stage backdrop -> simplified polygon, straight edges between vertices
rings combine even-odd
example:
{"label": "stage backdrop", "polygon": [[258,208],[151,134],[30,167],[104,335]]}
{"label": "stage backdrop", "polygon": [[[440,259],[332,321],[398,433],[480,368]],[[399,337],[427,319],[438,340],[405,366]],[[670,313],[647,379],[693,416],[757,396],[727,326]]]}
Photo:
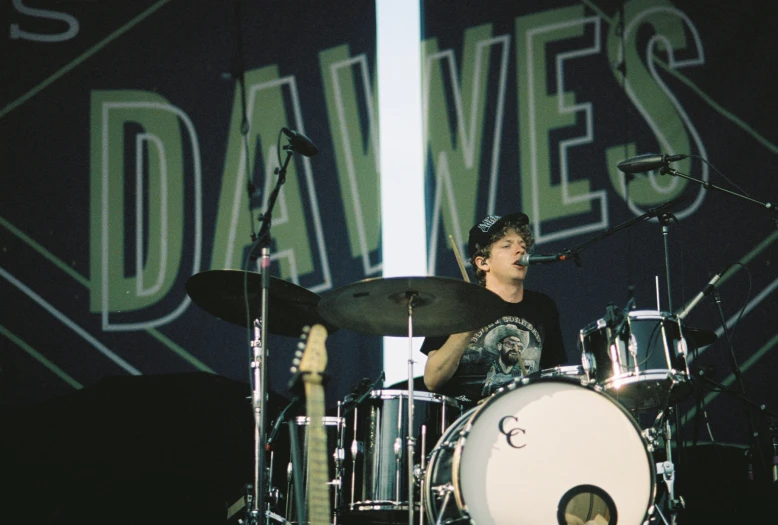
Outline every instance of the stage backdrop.
{"label": "stage backdrop", "polygon": [[[188,297],[185,283],[194,274],[217,269],[258,270],[248,252],[278,177],[274,172],[286,159],[287,136],[279,136],[282,126],[310,137],[320,153],[311,157],[294,154],[272,214],[271,274],[316,294],[381,273],[379,203],[374,105],[375,9],[373,2],[359,2],[342,11],[322,2],[164,1],[86,2],[44,9],[43,2],[5,2],[7,75],[3,87],[2,127],[5,158],[2,224],[2,388],[4,404],[39,402],[110,376],[206,371],[249,383],[252,332],[211,314]],[[328,339],[329,369],[334,371],[327,398],[333,407],[363,377],[377,378],[381,364],[381,339],[342,331]],[[289,335],[269,337],[269,388],[288,398],[287,380],[299,331],[295,319],[277,319],[293,327]],[[241,311],[240,287],[230,302],[227,287],[222,305]]]}
{"label": "stage backdrop", "polygon": [[[11,408],[53,400],[112,377],[205,372],[248,384],[251,332],[211,314],[188,297],[185,284],[192,275],[215,269],[254,270],[248,252],[285,156],[282,126],[309,136],[320,152],[311,157],[295,154],[273,213],[271,274],[316,294],[381,274],[380,210],[375,79],[375,9],[372,1],[125,1],[59,2],[3,1],[5,75],[0,96],[3,181],[0,221],[0,404]],[[423,78],[429,275],[460,277],[447,235],[464,247],[468,228],[485,214],[523,211],[531,217],[539,253],[584,246],[579,261],[531,268],[527,286],[550,293],[559,304],[569,363],[579,363],[578,332],[604,316],[607,305],[678,313],[716,274],[731,268],[716,284],[749,401],[775,409],[778,402],[772,371],[776,369],[776,215],[759,203],[778,201],[775,80],[778,76],[773,26],[778,10],[773,2],[738,2],[714,10],[707,1],[632,0],[628,1],[459,2],[423,1]],[[375,379],[381,371],[380,338],[338,329],[327,339],[330,375],[326,399],[330,408],[364,378]],[[724,386],[735,388],[730,353],[712,295],[691,311],[686,323],[720,336],[691,363]],[[719,442],[748,443],[748,423],[740,400],[705,388],[712,433]],[[650,152],[689,155],[671,166],[694,180],[654,172],[628,179],[615,166],[626,157]],[[270,389],[284,399],[296,336],[272,336],[268,342]],[[665,229],[655,220],[633,220],[652,208],[678,198]],[[697,412],[688,402],[683,417],[691,424]],[[704,188],[700,182],[727,188],[738,195]],[[765,439],[765,417],[752,417]]]}

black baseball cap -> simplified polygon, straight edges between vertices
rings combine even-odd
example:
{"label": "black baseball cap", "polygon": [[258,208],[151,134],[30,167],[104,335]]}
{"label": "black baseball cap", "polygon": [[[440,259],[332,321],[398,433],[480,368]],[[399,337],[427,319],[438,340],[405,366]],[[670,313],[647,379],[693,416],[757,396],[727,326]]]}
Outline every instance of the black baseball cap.
{"label": "black baseball cap", "polygon": [[470,259],[479,250],[487,246],[495,232],[498,232],[506,222],[511,222],[520,226],[529,225],[529,219],[526,214],[519,212],[502,216],[490,215],[486,217],[470,229],[468,244],[468,252]]}

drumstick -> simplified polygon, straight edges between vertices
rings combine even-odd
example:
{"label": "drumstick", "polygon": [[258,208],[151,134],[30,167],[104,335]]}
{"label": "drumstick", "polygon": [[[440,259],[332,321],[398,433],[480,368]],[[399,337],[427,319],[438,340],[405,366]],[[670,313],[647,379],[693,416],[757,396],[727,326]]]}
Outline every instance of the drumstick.
{"label": "drumstick", "polygon": [[452,235],[449,235],[449,239],[457,261],[459,267],[462,274],[463,278],[466,282],[470,282],[470,280],[461,257],[458,247]]}

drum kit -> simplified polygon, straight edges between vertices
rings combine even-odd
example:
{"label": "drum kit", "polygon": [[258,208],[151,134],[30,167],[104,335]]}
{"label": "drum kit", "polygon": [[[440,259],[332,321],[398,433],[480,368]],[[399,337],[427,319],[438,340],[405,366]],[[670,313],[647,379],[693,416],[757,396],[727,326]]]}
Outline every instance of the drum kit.
{"label": "drum kit", "polygon": [[[690,348],[706,346],[717,338],[713,332],[688,328],[678,316],[659,311],[608,308],[605,316],[579,331],[580,365],[557,367],[514,380],[474,406],[466,406],[456,398],[414,389],[412,337],[437,336],[477,329],[501,316],[502,302],[489,290],[462,280],[436,277],[370,278],[320,295],[275,277],[269,280],[267,331],[281,335],[298,335],[305,325],[322,324],[332,331],[340,329],[381,336],[409,336],[408,379],[406,388],[384,389],[368,380],[337,404],[337,413],[322,420],[327,435],[332,515],[326,520],[333,524],[436,524],[466,523],[509,525],[529,523],[590,524],[670,523],[683,502],[674,492],[675,468],[672,458],[672,414],[674,405],[691,395],[691,375],[685,360]],[[258,328],[261,274],[234,270],[214,270],[196,274],[187,281],[187,292],[194,302],[214,316],[246,328]],[[298,524],[309,523],[298,495],[305,490],[305,476],[296,480],[293,472],[305,472],[307,457],[290,453],[287,480],[273,480],[265,459],[255,479],[254,496],[244,499],[245,517],[240,522]],[[303,415],[288,418],[289,440],[304,443],[312,420]],[[261,374],[255,374],[255,400],[267,395]],[[258,457],[266,448],[268,431],[255,434]],[[651,414],[651,425],[639,424],[641,414]],[[252,368],[265,367],[264,361],[252,359]]]}

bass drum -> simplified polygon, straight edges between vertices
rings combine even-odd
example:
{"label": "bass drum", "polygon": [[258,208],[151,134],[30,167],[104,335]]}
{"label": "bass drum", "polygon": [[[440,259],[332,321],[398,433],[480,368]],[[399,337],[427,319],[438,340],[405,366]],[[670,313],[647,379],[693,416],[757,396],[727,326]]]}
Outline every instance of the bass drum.
{"label": "bass drum", "polygon": [[466,412],[443,435],[431,453],[424,477],[424,504],[430,523],[465,520],[482,525],[558,524],[563,525],[588,523],[630,525],[643,523],[652,511],[655,497],[655,467],[650,449],[635,420],[627,410],[595,386],[587,385],[576,379],[560,376],[518,380],[499,390],[484,403]]}

